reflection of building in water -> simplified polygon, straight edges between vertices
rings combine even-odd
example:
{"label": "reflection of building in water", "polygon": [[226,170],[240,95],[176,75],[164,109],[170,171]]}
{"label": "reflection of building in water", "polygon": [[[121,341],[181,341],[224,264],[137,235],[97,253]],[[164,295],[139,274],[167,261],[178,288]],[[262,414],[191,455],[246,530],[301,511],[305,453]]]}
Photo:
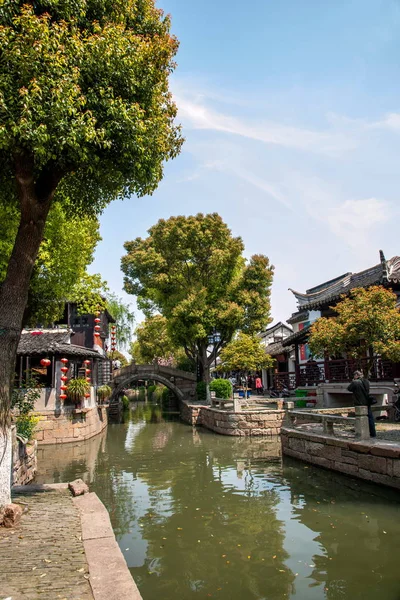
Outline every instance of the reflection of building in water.
{"label": "reflection of building in water", "polygon": [[56,483],[67,482],[80,477],[88,484],[92,483],[99,454],[105,452],[106,430],[105,431],[83,442],[66,444],[54,446],[48,445],[38,447],[38,471],[35,480],[36,483]]}

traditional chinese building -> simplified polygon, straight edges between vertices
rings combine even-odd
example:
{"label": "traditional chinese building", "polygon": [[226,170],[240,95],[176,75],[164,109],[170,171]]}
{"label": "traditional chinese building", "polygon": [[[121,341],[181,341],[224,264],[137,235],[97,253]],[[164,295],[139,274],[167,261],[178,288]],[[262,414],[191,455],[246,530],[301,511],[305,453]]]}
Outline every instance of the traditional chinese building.
{"label": "traditional chinese building", "polygon": [[[353,371],[358,367],[354,360],[341,357],[330,358],[323,361],[315,361],[310,353],[307,341],[312,323],[321,317],[331,317],[335,314],[332,308],[339,302],[342,296],[348,294],[352,289],[362,287],[367,288],[374,285],[381,285],[395,292],[400,300],[400,257],[396,256],[388,260],[380,250],[380,262],[372,267],[357,273],[349,272],[302,292],[291,290],[297,301],[297,310],[287,321],[293,328],[293,334],[285,338],[282,343],[283,348],[294,347],[294,373],[288,373],[292,388],[316,386],[320,384],[333,385],[347,382],[351,379]],[[370,376],[371,382],[382,385],[387,382],[393,383],[394,378],[400,377],[400,366],[376,356]]]}
{"label": "traditional chinese building", "polygon": [[[293,387],[294,383],[294,373],[295,369],[294,356],[294,346],[283,346],[283,341],[293,334],[293,329],[289,326],[279,321],[278,323],[270,327],[260,334],[261,341],[265,348],[265,352],[274,358],[276,362],[274,369],[263,369],[262,376],[264,389],[287,387]],[[290,386],[288,373],[292,373],[292,381]]]}

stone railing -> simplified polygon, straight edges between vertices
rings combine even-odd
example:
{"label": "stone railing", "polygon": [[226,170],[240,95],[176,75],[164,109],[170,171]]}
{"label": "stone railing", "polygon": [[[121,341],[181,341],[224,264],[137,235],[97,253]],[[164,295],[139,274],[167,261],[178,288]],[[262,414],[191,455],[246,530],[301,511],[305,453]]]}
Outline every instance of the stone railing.
{"label": "stone railing", "polygon": [[[298,425],[302,425],[306,423],[322,423],[324,434],[332,436],[335,435],[334,425],[349,425],[354,427],[355,433],[355,437],[359,439],[370,439],[368,416],[368,408],[365,406],[345,407],[345,408],[317,410],[313,411],[300,409],[294,410],[294,402],[286,402],[287,416],[287,423],[289,427],[294,428]],[[372,411],[380,412],[386,408],[379,405],[375,405],[371,407]],[[345,412],[355,412],[355,417],[344,416],[337,413],[343,413]]]}

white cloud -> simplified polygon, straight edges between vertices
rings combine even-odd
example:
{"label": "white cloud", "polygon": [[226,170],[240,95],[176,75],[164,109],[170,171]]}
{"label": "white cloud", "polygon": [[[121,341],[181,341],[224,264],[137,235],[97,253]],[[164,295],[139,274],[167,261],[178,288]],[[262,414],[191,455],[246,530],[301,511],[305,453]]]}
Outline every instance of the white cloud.
{"label": "white cloud", "polygon": [[368,243],[371,235],[371,231],[378,225],[384,224],[389,220],[390,214],[390,206],[386,201],[375,198],[367,198],[369,199],[347,200],[337,206],[331,208],[326,214],[325,219],[333,233],[344,240],[352,247],[363,246]]}
{"label": "white cloud", "polygon": [[342,133],[330,132],[320,132],[302,128],[292,127],[273,122],[261,121],[255,123],[245,118],[240,118],[208,108],[204,102],[200,102],[199,96],[196,97],[196,102],[182,95],[175,95],[175,100],[178,106],[179,116],[186,128],[210,130],[228,133],[268,144],[333,156],[340,156],[343,152],[353,149],[356,145],[355,140]]}

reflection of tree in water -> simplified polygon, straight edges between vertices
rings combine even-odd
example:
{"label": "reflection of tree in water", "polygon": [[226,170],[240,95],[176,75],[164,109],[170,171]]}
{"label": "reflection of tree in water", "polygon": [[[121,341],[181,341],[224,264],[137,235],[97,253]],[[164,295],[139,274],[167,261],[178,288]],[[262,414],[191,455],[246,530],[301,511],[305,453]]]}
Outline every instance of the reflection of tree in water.
{"label": "reflection of tree in water", "polygon": [[[274,489],[264,489],[260,483],[263,473],[259,467],[245,468],[251,454],[248,444],[240,444],[233,440],[223,440],[213,435],[194,434],[189,427],[177,423],[159,422],[159,414],[150,404],[132,412],[131,423],[124,437],[110,429],[107,444],[109,465],[99,464],[99,474],[104,482],[96,481],[102,487],[101,498],[112,512],[113,525],[119,537],[129,532],[138,519],[142,536],[148,544],[144,566],[131,570],[145,598],[190,598],[218,591],[219,597],[242,598],[287,598],[294,578],[284,563],[288,556],[283,549],[284,532],[282,523],[276,518],[276,507],[279,501],[279,493]],[[146,484],[149,499],[146,511],[140,512],[139,499],[133,497],[129,476]],[[235,450],[244,475],[242,481],[237,476]],[[254,453],[260,452],[261,445],[254,445]],[[106,479],[113,482],[105,491]],[[143,423],[152,423],[151,428]]]}
{"label": "reflection of tree in water", "polygon": [[292,502],[296,507],[296,518],[318,535],[314,538],[322,547],[321,552],[313,557],[314,568],[310,579],[316,581],[314,585],[323,584],[327,600],[371,600],[378,597],[382,600],[396,600],[400,597],[399,590],[397,543],[399,532],[400,508],[398,504],[398,494],[389,490],[378,490],[361,481],[354,480],[334,473],[310,467],[305,470],[303,464],[285,458],[284,474],[290,481]]}

